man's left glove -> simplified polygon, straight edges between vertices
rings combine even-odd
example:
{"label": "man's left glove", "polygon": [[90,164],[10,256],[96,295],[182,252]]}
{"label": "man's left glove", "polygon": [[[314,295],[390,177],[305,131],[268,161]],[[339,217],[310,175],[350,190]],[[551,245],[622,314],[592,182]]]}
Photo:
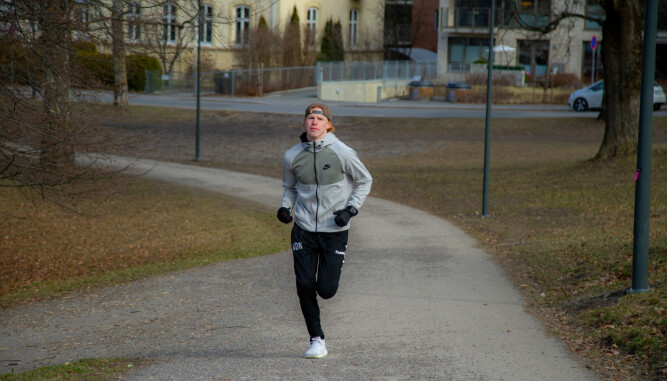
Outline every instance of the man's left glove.
{"label": "man's left glove", "polygon": [[332,214],[336,215],[334,220],[336,224],[340,227],[344,227],[348,224],[351,217],[356,216],[358,213],[357,209],[353,206],[349,205],[345,209],[336,211]]}
{"label": "man's left glove", "polygon": [[277,218],[282,222],[286,224],[287,224],[293,221],[293,219],[289,212],[291,212],[290,208],[285,207],[281,207],[278,211],[277,214]]}

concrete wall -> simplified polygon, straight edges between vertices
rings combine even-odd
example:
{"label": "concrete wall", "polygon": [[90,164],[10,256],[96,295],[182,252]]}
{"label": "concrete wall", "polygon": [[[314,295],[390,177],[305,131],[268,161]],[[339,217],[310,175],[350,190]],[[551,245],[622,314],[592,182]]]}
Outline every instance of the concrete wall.
{"label": "concrete wall", "polygon": [[321,82],[318,86],[318,98],[325,101],[346,101],[357,102],[376,103],[384,99],[406,96],[408,95],[408,86],[409,80],[398,80],[383,84],[382,80],[375,80],[371,81],[351,81],[329,82]]}

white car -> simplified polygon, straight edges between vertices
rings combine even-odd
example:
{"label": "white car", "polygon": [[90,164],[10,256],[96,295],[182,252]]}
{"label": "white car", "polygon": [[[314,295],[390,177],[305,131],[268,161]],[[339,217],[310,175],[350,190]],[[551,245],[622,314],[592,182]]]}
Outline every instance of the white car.
{"label": "white car", "polygon": [[[568,103],[569,107],[576,111],[586,111],[590,109],[599,109],[601,106],[603,91],[603,81],[599,81],[589,86],[575,91],[569,96]],[[659,110],[662,105],[666,103],[666,96],[662,87],[656,83],[654,84],[653,99],[653,110]]]}

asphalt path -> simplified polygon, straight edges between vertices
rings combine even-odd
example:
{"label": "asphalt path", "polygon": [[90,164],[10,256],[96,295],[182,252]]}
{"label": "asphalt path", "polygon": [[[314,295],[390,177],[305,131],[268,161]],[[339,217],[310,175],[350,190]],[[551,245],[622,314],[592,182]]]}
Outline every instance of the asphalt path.
{"label": "asphalt path", "polygon": [[[309,341],[297,301],[288,234],[285,251],[258,258],[220,263],[99,290],[0,311],[0,372],[27,369],[89,357],[138,357],[151,359],[150,365],[135,368],[124,377],[128,380],[427,380],[594,380],[598,379],[555,338],[549,335],[540,322],[525,312],[523,299],[494,260],[471,238],[450,223],[425,212],[371,197],[353,220],[339,294],[321,304],[329,356],[315,361],[302,358]],[[279,205],[282,193],[281,180],[214,169],[145,160],[113,158],[113,166],[133,165],[129,171],[143,176],[250,199],[272,211]]]}
{"label": "asphalt path", "polygon": [[[366,103],[335,101],[326,101],[335,116],[405,117],[422,118],[486,118],[486,108],[485,104],[467,104],[438,101],[392,99],[377,103]],[[205,110],[219,110],[249,112],[260,112],[286,114],[301,114],[307,105],[318,100],[315,87],[284,92],[274,93],[261,97],[233,97],[208,94],[200,97],[200,109]],[[492,118],[542,118],[597,117],[597,111],[574,112],[565,105],[494,105],[491,109]],[[196,97],[189,93],[157,94],[131,93],[128,98],[131,105],[139,105],[196,109]],[[103,93],[98,96],[104,102],[113,102],[111,93]],[[660,111],[654,115],[667,115],[667,111]]]}

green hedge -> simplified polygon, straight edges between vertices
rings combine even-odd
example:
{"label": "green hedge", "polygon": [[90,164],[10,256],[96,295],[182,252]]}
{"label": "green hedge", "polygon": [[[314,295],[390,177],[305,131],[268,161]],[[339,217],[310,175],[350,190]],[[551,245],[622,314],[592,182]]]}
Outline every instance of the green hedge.
{"label": "green hedge", "polygon": [[[88,73],[93,78],[98,81],[104,86],[114,86],[114,73],[112,56],[108,54],[101,54],[89,49],[80,49],[76,52],[81,65]],[[159,62],[156,58],[143,55],[128,55],[126,60],[127,70],[128,89],[132,91],[143,91],[145,84],[145,70],[157,71],[161,72],[161,67]]]}
{"label": "green hedge", "polygon": [[143,91],[145,86],[145,71],[148,70],[162,72],[161,66],[159,62],[156,58],[142,55],[129,55],[127,58],[127,66],[128,88],[135,91]]}

